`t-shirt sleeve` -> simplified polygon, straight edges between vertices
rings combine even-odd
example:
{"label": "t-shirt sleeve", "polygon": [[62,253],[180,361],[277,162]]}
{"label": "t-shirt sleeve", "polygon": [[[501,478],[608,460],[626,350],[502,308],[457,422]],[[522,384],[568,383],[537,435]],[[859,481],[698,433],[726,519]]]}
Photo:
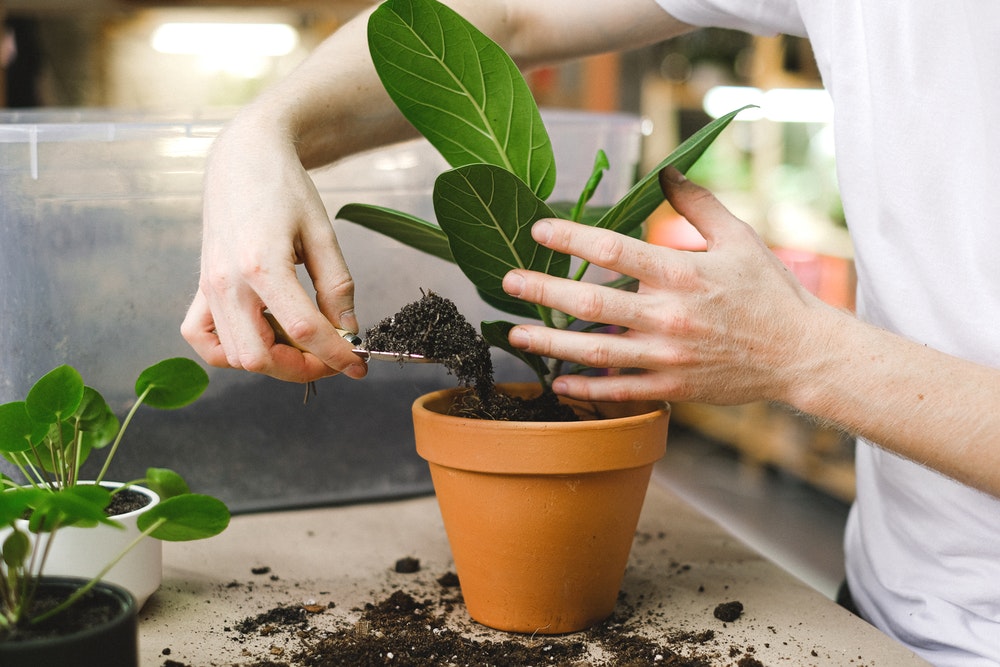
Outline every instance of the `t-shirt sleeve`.
{"label": "t-shirt sleeve", "polygon": [[806,32],[802,21],[797,2],[793,0],[760,0],[753,2],[742,0],[656,0],[661,7],[674,17],[688,24],[701,27],[713,27],[733,29],[759,35],[787,34],[804,37]]}

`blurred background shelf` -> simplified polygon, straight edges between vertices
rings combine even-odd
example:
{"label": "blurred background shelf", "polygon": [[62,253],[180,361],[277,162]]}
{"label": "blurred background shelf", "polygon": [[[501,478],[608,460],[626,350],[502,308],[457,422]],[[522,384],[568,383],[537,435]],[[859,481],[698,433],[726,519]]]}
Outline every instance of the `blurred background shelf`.
{"label": "blurred background shelf", "polygon": [[855,493],[854,458],[854,442],[852,438],[838,430],[820,425],[813,420],[781,406],[763,402],[758,402],[737,406],[713,406],[695,403],[673,403],[672,421],[730,447],[739,453],[744,463],[753,466],[772,466],[794,476],[837,499],[847,502],[853,501]]}

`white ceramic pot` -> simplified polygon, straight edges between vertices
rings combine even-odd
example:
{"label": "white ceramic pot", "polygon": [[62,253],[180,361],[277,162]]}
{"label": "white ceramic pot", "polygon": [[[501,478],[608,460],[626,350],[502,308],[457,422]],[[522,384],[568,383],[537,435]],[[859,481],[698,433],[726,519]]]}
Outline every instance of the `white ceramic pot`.
{"label": "white ceramic pot", "polygon": [[[113,517],[124,525],[125,529],[104,525],[88,528],[70,527],[56,531],[42,575],[47,576],[71,576],[89,579],[95,576],[142,532],[137,527],[138,516],[160,502],[158,494],[144,487],[134,485],[128,488],[150,497],[150,503],[140,509]],[[133,595],[139,609],[159,587],[162,579],[162,542],[152,538],[145,538],[106,574],[103,580],[123,587]],[[38,539],[43,550],[51,535],[44,534],[39,536],[31,535],[32,540]],[[121,483],[104,481],[100,484],[109,490],[121,487]],[[21,526],[27,531],[27,521]],[[79,484],[93,484],[82,480]]]}

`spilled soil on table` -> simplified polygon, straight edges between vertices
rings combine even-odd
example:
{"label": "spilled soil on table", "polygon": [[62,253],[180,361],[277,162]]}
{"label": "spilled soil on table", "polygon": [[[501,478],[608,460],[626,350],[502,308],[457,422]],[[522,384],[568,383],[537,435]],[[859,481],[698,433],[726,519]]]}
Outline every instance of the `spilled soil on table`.
{"label": "spilled soil on table", "polygon": [[[447,571],[429,583],[396,586],[347,614],[338,609],[341,618],[331,627],[325,622],[337,607],[336,602],[297,604],[276,607],[257,614],[234,620],[224,630],[237,642],[248,646],[271,640],[271,649],[243,650],[247,661],[237,663],[211,662],[211,667],[365,667],[392,665],[411,667],[517,667],[545,665],[588,667],[638,667],[643,665],[678,667],[762,667],[753,646],[739,646],[719,641],[713,628],[722,619],[706,617],[704,628],[696,631],[672,629],[665,611],[645,608],[641,601],[632,604],[623,593],[612,617],[584,632],[556,636],[498,633],[468,621],[457,576]],[[419,560],[406,557],[396,562],[397,573],[420,572]],[[165,648],[163,667],[208,667],[172,660]],[[736,602],[721,602],[733,623],[738,617]],[[663,628],[650,637],[650,628]]]}

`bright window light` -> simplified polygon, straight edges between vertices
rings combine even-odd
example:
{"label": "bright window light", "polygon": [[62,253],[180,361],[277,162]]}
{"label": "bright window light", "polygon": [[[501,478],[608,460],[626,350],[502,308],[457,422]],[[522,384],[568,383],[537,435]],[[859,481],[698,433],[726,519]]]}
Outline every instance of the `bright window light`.
{"label": "bright window light", "polygon": [[203,56],[254,57],[282,56],[289,54],[298,45],[298,33],[291,25],[277,23],[164,23],[156,28],[151,39],[152,47],[160,53]]}
{"label": "bright window light", "polygon": [[776,122],[827,123],[833,121],[833,105],[828,93],[822,89],[798,89],[776,88],[765,91],[752,87],[718,86],[707,91],[703,101],[703,108],[712,118],[717,118],[747,104],[757,105],[759,109],[749,109],[738,116],[736,120],[755,120],[763,118]]}

